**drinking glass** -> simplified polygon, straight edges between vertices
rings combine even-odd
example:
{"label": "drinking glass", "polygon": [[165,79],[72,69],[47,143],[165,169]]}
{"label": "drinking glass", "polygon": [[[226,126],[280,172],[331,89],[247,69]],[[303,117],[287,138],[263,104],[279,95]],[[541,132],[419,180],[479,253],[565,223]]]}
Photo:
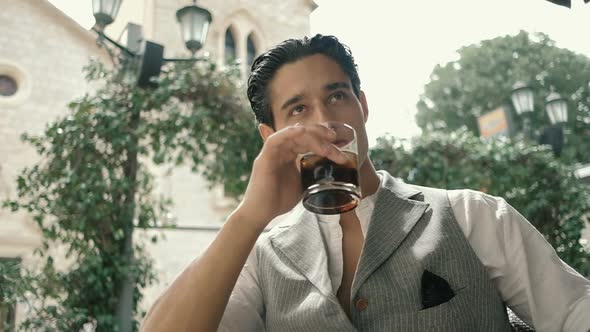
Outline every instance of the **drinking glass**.
{"label": "drinking glass", "polygon": [[304,191],[302,201],[305,208],[312,212],[319,214],[341,214],[356,208],[361,198],[358,169],[358,148],[355,130],[349,125],[338,122],[327,122],[320,124],[333,130],[337,134],[333,144],[342,151],[348,160],[345,164],[338,164],[327,158],[311,153],[303,154],[300,158],[301,180]]}

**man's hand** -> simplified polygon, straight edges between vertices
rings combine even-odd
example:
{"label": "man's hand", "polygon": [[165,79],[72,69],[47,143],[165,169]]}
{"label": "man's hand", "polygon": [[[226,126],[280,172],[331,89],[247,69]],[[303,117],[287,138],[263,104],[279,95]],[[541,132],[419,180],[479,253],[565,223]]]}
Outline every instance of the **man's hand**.
{"label": "man's hand", "polygon": [[274,133],[267,138],[260,153],[254,162],[251,177],[243,200],[238,208],[239,214],[248,216],[248,220],[257,221],[256,227],[262,229],[275,217],[291,210],[300,201],[303,190],[301,183],[298,157],[303,154],[311,152],[317,155],[326,157],[337,163],[342,164],[347,162],[346,157],[333,143],[337,134],[332,130],[318,124],[306,126],[297,125],[284,128]]}
{"label": "man's hand", "polygon": [[[301,182],[297,162],[300,155],[309,152],[326,157],[337,163],[347,163],[345,155],[332,144],[337,136],[333,131],[320,125],[306,126],[297,125],[283,129],[267,137],[264,146],[254,163],[251,178],[244,198],[237,210],[230,216],[217,236],[201,257],[192,262],[153,306],[144,321],[141,331],[215,331],[218,327],[232,290],[242,268],[260,233],[273,218],[292,209],[300,199],[302,193]],[[207,298],[207,306],[202,306],[201,298]]]}

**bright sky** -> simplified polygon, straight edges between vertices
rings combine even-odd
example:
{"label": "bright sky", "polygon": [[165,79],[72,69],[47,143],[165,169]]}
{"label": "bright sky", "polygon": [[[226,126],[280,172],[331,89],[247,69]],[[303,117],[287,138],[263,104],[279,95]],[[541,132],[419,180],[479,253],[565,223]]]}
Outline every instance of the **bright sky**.
{"label": "bright sky", "polygon": [[[476,43],[481,40],[509,34],[514,35],[521,29],[531,32],[539,31],[548,34],[559,46],[590,56],[590,44],[587,31],[590,31],[590,4],[585,5],[582,0],[572,0],[572,10],[543,0],[453,0],[437,1],[433,0],[399,1],[371,0],[356,1],[344,0],[316,0],[319,6],[311,16],[311,33],[333,34],[350,47],[358,65],[363,88],[367,95],[370,111],[367,127],[372,143],[378,137],[388,132],[399,138],[407,138],[421,133],[414,120],[416,110],[415,106],[435,64],[451,61],[457,58],[456,51],[462,46]],[[88,29],[94,23],[89,1],[49,0],[56,6]]]}

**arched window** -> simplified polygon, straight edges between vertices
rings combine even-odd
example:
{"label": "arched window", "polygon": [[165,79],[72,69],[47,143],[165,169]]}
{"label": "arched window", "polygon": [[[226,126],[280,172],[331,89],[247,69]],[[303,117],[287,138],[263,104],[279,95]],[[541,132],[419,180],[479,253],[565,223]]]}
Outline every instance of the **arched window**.
{"label": "arched window", "polygon": [[230,28],[229,27],[226,31],[225,36],[225,62],[227,63],[231,63],[235,61],[237,57],[236,51],[235,40]]}
{"label": "arched window", "polygon": [[253,63],[256,57],[257,53],[256,46],[255,46],[252,34],[250,34],[247,39],[247,64],[249,68],[252,63]]}

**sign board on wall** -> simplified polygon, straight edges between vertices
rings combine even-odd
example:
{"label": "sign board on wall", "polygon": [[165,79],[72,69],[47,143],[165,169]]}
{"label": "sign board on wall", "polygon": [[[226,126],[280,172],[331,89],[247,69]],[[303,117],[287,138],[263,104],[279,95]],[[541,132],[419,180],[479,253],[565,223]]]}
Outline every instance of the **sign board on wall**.
{"label": "sign board on wall", "polygon": [[509,121],[507,113],[503,107],[499,107],[495,110],[487,113],[477,118],[479,127],[480,137],[485,138],[493,137],[498,136],[508,136],[510,127],[509,126]]}

